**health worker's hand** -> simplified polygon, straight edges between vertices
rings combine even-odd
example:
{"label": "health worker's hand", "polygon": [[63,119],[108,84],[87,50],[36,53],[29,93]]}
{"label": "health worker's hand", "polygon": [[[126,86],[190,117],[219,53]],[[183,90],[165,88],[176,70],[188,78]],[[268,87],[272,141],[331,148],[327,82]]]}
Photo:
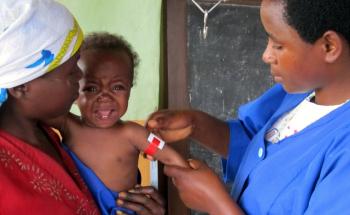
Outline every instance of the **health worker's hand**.
{"label": "health worker's hand", "polygon": [[184,168],[172,166],[165,166],[164,171],[167,176],[171,177],[174,184],[178,189],[180,197],[187,207],[214,215],[220,215],[243,214],[241,210],[231,198],[226,190],[224,185],[216,174],[205,164],[197,160],[188,160],[189,164],[191,168]]}
{"label": "health worker's hand", "polygon": [[158,135],[167,142],[173,142],[185,139],[189,137],[193,131],[193,117],[190,111],[185,111],[165,110],[162,110],[152,113],[146,122],[146,128],[150,131]]}

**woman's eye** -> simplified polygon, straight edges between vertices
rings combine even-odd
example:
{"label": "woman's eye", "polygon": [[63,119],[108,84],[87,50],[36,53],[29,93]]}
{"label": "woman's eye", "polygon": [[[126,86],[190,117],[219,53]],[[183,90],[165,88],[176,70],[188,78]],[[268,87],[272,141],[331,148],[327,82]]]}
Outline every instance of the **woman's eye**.
{"label": "woman's eye", "polygon": [[281,45],[272,45],[272,48],[278,50],[280,50],[284,47]]}
{"label": "woman's eye", "polygon": [[279,43],[275,41],[269,37],[268,38],[268,46],[269,44],[271,48],[276,50],[280,50],[283,49],[283,46]]}

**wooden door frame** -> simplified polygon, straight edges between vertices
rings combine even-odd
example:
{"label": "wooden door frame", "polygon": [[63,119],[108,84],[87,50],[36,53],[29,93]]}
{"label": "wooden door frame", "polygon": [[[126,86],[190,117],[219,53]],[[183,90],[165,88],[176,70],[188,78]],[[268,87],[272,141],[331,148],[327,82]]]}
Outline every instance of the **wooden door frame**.
{"label": "wooden door frame", "polygon": [[[164,95],[168,98],[165,98],[167,108],[172,109],[183,109],[189,107],[187,85],[187,0],[167,0],[164,1],[165,23],[164,33],[165,41],[165,49],[164,53],[166,53],[165,62],[165,75],[164,79],[167,91]],[[166,179],[167,189],[168,211],[168,215],[189,215],[190,211],[182,202],[175,187],[169,179]],[[176,150],[186,157],[188,156],[188,145],[180,142],[173,145]]]}

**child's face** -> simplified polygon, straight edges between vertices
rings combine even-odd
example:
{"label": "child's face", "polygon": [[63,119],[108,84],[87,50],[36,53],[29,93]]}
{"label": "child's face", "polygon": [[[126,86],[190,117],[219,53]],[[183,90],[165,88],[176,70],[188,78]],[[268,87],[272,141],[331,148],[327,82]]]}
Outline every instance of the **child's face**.
{"label": "child's face", "polygon": [[78,95],[79,85],[79,81],[82,76],[81,70],[77,67],[77,62],[79,58],[79,51],[70,59],[63,64],[58,67],[54,70],[26,84],[30,90],[30,94],[28,100],[30,100],[32,105],[26,109],[31,112],[32,117],[35,117],[44,120],[49,118],[53,118],[68,113],[73,102],[77,99]]}
{"label": "child's face", "polygon": [[78,63],[83,72],[83,78],[80,82],[80,94],[77,103],[80,109],[84,122],[88,125],[93,127],[106,128],[110,127],[119,121],[120,117],[124,115],[128,106],[128,101],[132,84],[132,77],[131,72],[132,70],[131,61],[127,54],[122,52],[103,50],[86,50],[81,53],[81,57]]}
{"label": "child's face", "polygon": [[304,92],[313,89],[320,88],[325,82],[325,75],[321,73],[323,70],[318,46],[314,44],[304,42],[294,28],[293,28],[286,23],[283,14],[283,8],[282,1],[263,0],[260,13],[263,25],[268,35],[268,43],[262,57],[264,62],[270,65],[271,69],[271,73],[275,81],[281,83],[286,91],[291,93]]}

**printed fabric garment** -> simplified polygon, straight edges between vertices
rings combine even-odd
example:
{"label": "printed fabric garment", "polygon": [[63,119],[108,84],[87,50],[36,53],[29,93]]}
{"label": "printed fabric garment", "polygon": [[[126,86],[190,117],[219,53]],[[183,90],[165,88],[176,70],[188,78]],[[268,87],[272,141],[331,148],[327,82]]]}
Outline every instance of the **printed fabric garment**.
{"label": "printed fabric garment", "polygon": [[59,146],[60,144],[57,134],[49,128],[43,128],[59,153],[64,163],[64,167],[62,166],[49,156],[40,150],[0,129],[0,214],[8,215],[23,214],[33,214],[37,215],[58,214],[71,215],[69,214],[88,215],[97,215],[99,212],[90,192],[80,176],[72,160],[66,152]]}
{"label": "printed fabric garment", "polygon": [[230,131],[230,144],[228,158],[223,160],[224,179],[233,183],[231,195],[247,214],[346,214],[350,213],[349,205],[350,193],[350,119],[350,101],[312,123],[301,131],[274,144],[265,141],[264,137],[267,131],[282,115],[295,107],[307,97],[309,93],[301,94],[289,94],[284,91],[281,85],[276,85],[258,99],[241,107],[239,111],[238,119],[229,121]]}
{"label": "printed fabric garment", "polygon": [[96,201],[100,208],[102,215],[115,215],[117,211],[122,211],[127,214],[132,215],[136,215],[136,213],[128,209],[117,206],[116,201],[118,197],[118,192],[113,191],[106,186],[91,169],[82,162],[68,147],[64,146],[64,148],[70,155],[73,159],[80,173],[93,195]]}

